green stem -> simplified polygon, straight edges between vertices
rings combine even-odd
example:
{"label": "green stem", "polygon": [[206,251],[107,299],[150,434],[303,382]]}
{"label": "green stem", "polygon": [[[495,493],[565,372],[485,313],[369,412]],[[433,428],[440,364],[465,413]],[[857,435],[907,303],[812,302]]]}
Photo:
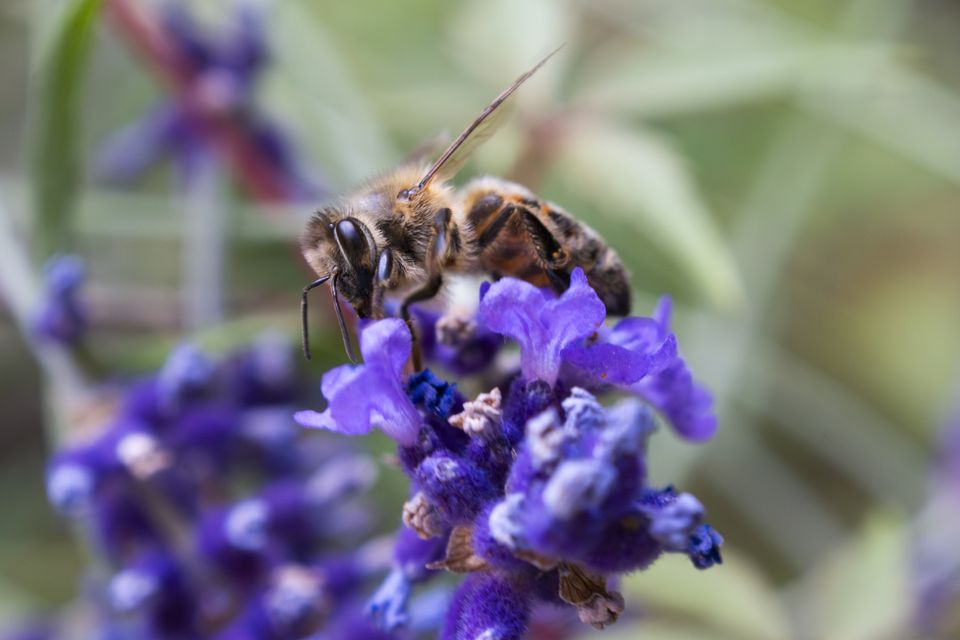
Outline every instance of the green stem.
{"label": "green stem", "polygon": [[40,301],[40,285],[24,249],[24,244],[18,236],[15,223],[4,199],[0,193],[0,293],[5,301],[26,343],[33,353],[49,385],[52,414],[48,420],[51,447],[60,442],[66,433],[68,418],[65,411],[89,396],[90,380],[71,349],[59,343],[38,340],[33,331],[32,322],[34,312]]}

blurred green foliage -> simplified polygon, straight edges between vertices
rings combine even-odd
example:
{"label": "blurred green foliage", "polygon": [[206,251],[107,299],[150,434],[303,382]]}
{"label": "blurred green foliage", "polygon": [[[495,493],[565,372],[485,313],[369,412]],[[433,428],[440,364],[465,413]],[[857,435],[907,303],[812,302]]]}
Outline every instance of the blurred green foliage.
{"label": "blurred green foliage", "polygon": [[[960,43],[960,6],[947,0],[542,0],[355,2],[284,0],[273,5],[270,27],[275,62],[259,91],[266,109],[281,119],[336,191],[399,162],[406,150],[444,130],[454,134],[500,89],[541,54],[564,42],[567,46],[521,94],[517,117],[479,152],[461,179],[483,172],[517,177],[596,228],[617,248],[633,272],[640,313],[663,291],[679,300],[681,345],[718,396],[723,414],[717,440],[696,448],[659,438],[652,453],[653,477],[687,471],[685,484],[702,496],[730,548],[727,565],[703,576],[669,561],[631,579],[626,590],[645,602],[652,621],[605,631],[606,638],[900,638],[908,609],[905,526],[922,502],[933,436],[954,397],[960,356]],[[90,259],[92,305],[103,356],[115,370],[134,371],[157,365],[181,331],[183,203],[162,168],[135,190],[121,194],[80,179],[80,168],[107,133],[136,118],[163,91],[96,15],[97,1],[73,0],[29,4],[24,0],[0,7],[4,86],[1,196],[34,238],[37,258],[70,244]],[[40,503],[40,391],[21,391],[26,355],[5,331],[1,394],[8,415],[3,432],[0,538],[0,600],[40,608],[67,598],[80,561],[64,547],[66,533]],[[305,279],[292,243],[309,209],[278,208],[267,215],[235,189],[229,195],[228,322],[203,332],[201,342],[218,351],[245,340],[266,323],[296,331],[296,294]],[[343,359],[328,321],[312,371]],[[21,170],[22,131],[29,123],[30,171]],[[214,23],[224,3],[205,0],[195,6]],[[387,482],[383,508],[399,505],[397,482]],[[31,70],[29,102],[20,95],[26,68]]]}
{"label": "blurred green foliage", "polygon": [[31,160],[32,210],[35,217],[36,258],[44,259],[70,245],[70,219],[74,211],[75,201],[82,174],[78,133],[86,65],[99,18],[100,0],[76,0],[63,3],[52,9],[51,25],[45,29],[35,53],[35,79],[30,101],[34,108],[32,119]]}

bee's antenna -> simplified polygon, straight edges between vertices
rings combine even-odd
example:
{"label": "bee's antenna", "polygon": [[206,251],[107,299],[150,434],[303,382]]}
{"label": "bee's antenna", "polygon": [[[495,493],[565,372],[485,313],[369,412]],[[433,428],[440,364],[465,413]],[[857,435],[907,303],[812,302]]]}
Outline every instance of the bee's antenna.
{"label": "bee's antenna", "polygon": [[359,360],[354,352],[350,338],[343,315],[339,300],[337,286],[337,281],[339,273],[335,270],[331,284],[331,288],[334,307],[342,337],[343,343],[348,359],[354,364],[358,364]]}
{"label": "bee's antenna", "polygon": [[[474,140],[481,140],[492,134],[490,130],[486,134],[478,133],[482,125],[491,126],[490,117],[532,76],[553,56],[564,47],[565,42],[546,55],[533,67],[521,75],[507,88],[498,95],[481,113],[454,141],[430,167],[417,185],[402,191],[397,196],[407,200],[425,189],[428,184],[437,176],[441,169],[462,147],[469,148],[463,145],[474,136]],[[492,126],[494,131],[498,127],[499,123],[494,122]],[[479,134],[479,138],[473,134]]]}
{"label": "bee's antenna", "polygon": [[301,299],[302,343],[303,353],[306,360],[311,360],[311,355],[309,341],[308,310],[308,293],[313,289],[324,284],[330,279],[331,275],[326,275],[321,277],[304,287]]}

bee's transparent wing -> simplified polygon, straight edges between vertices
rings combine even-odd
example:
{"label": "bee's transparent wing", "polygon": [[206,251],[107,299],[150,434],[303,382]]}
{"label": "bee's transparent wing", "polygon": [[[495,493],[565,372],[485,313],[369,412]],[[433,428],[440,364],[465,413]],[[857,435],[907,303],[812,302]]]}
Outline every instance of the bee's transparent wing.
{"label": "bee's transparent wing", "polygon": [[545,64],[559,49],[558,48],[548,54],[532,68],[520,76],[506,89],[495,98],[481,113],[457,138],[429,168],[417,186],[410,190],[410,195],[419,192],[439,176],[445,179],[453,177],[479,145],[494,134],[506,120],[509,114],[509,109],[503,107],[520,86]]}
{"label": "bee's transparent wing", "polygon": [[450,179],[460,171],[479,146],[494,135],[510,118],[515,109],[509,95],[496,100],[466,129],[459,136],[430,167],[419,183],[418,188],[423,189],[437,178],[444,180]]}

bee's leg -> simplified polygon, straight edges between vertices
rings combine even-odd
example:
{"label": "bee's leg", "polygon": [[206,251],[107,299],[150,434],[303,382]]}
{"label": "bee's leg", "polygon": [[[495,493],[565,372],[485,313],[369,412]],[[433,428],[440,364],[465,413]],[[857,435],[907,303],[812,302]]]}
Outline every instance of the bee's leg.
{"label": "bee's leg", "polygon": [[440,290],[442,286],[442,275],[438,272],[430,277],[430,279],[420,288],[410,293],[404,300],[401,307],[401,316],[408,326],[411,332],[413,339],[413,349],[412,353],[414,369],[416,371],[422,370],[422,356],[419,338],[411,316],[409,308],[412,304],[433,298]]}
{"label": "bee's leg", "polygon": [[527,232],[533,243],[539,259],[550,280],[555,291],[561,295],[569,287],[570,277],[568,267],[569,255],[539,218],[528,210],[529,209],[520,209],[521,220]]}
{"label": "bee's leg", "polygon": [[459,231],[452,220],[452,213],[450,209],[444,208],[437,213],[434,222],[434,233],[428,251],[426,263],[429,276],[427,282],[417,289],[411,292],[403,301],[401,307],[401,317],[407,324],[413,337],[413,359],[414,369],[419,372],[422,368],[422,355],[418,336],[410,314],[409,308],[412,304],[433,298],[440,290],[443,284],[442,269],[449,258],[460,250],[460,236]]}
{"label": "bee's leg", "polygon": [[[496,212],[496,217],[484,228],[477,240],[477,246],[481,252],[493,242],[512,219],[518,218],[532,241],[539,261],[547,274],[554,289],[560,294],[569,287],[569,272],[567,268],[569,256],[551,232],[535,214],[529,210],[528,205],[524,204],[507,204],[497,211],[488,206],[481,214],[492,215]],[[480,218],[475,213],[471,213],[471,218]],[[483,207],[479,206],[475,210],[480,212]]]}

